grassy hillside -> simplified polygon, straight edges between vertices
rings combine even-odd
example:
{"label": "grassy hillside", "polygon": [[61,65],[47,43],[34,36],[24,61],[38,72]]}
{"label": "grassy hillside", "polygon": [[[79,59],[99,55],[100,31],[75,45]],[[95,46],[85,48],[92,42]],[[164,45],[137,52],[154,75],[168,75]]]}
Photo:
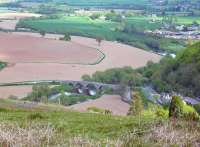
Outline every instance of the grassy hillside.
{"label": "grassy hillside", "polygon": [[[156,111],[156,107],[152,105],[152,109],[146,110],[140,115],[122,117],[118,116],[106,115],[91,113],[80,113],[71,111],[64,107],[56,105],[48,105],[37,103],[25,102],[13,100],[4,100],[0,99],[0,144],[4,146],[8,145],[13,146],[19,145],[22,146],[55,146],[59,145],[64,146],[81,146],[85,147],[90,146],[107,146],[105,145],[122,147],[145,146],[160,146],[167,145],[176,146],[192,144],[193,145],[198,143],[200,128],[199,123],[183,121],[171,122],[165,117],[165,111],[160,108]],[[170,139],[170,141],[165,141]]]}
{"label": "grassy hillside", "polygon": [[75,137],[81,137],[90,139],[98,141],[102,141],[108,139],[111,141],[116,140],[126,133],[135,128],[137,130],[148,130],[150,125],[153,123],[158,123],[159,119],[155,119],[153,115],[147,115],[143,116],[141,121],[139,117],[125,117],[106,115],[97,114],[89,113],[83,113],[73,112],[66,108],[61,106],[55,105],[51,105],[39,104],[28,102],[23,102],[11,100],[0,100],[0,122],[1,122],[0,126],[3,124],[15,124],[21,128],[25,128],[30,125],[46,126],[48,124],[56,130],[55,135],[62,135],[62,138],[58,138],[61,140],[66,140]]}

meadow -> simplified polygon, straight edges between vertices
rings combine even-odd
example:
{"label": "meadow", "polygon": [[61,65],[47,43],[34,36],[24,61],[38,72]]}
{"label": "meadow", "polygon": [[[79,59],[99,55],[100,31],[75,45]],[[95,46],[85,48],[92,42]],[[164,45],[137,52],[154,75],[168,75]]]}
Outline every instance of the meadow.
{"label": "meadow", "polygon": [[70,111],[71,110],[66,108],[58,105],[54,105],[48,104],[49,105],[41,104],[37,104],[31,108],[32,107],[25,107],[26,103],[21,102],[13,100],[6,100],[0,99],[0,115],[1,113],[0,121],[6,123],[15,123],[20,126],[25,127],[30,124],[39,123],[47,124],[49,123],[52,125],[67,137],[67,138],[75,136],[86,136],[92,139],[96,139],[97,140],[109,138],[110,139],[116,139],[129,130],[136,128],[143,129],[148,129],[148,124],[149,126],[152,122],[156,122],[160,119],[155,119],[151,114],[143,116],[142,122],[139,117],[126,117],[106,115],[87,113],[82,113]]}
{"label": "meadow", "polygon": [[158,113],[159,117],[155,115],[155,107],[151,110],[145,110],[141,115],[129,116],[114,116],[109,114],[83,113],[75,112],[58,105],[35,103],[12,100],[4,100],[0,99],[0,129],[1,133],[0,140],[0,145],[5,146],[9,145],[14,146],[18,145],[25,146],[29,146],[30,144],[33,146],[56,146],[60,145],[69,146],[80,146],[84,147],[93,146],[108,146],[119,147],[148,146],[183,146],[187,145],[191,146],[195,145],[198,146],[200,134],[200,127],[198,122],[176,120],[176,122],[169,121],[162,113]]}
{"label": "meadow", "polygon": [[200,17],[198,16],[190,16],[186,17],[178,17],[177,19],[177,23],[180,24],[187,24],[185,25],[192,24],[194,22],[198,22],[196,23],[200,24]]}
{"label": "meadow", "polygon": [[108,0],[110,1],[106,0],[89,0],[91,1],[83,0],[67,0],[69,1],[61,0],[53,0],[53,2],[58,3],[64,3],[71,6],[86,7],[93,7],[110,8],[128,8],[135,7],[135,8],[139,6],[140,7],[144,7],[148,2],[148,0],[137,0],[139,1],[131,0]]}
{"label": "meadow", "polygon": [[149,18],[141,16],[129,17],[125,19],[123,23],[106,20],[95,19],[95,20],[91,19],[87,16],[61,16],[54,19],[47,18],[35,19],[25,19],[20,21],[17,26],[24,28],[30,28],[35,31],[45,31],[49,33],[60,33],[58,34],[68,33],[72,35],[84,36],[94,38],[102,38],[106,40],[117,41],[137,47],[147,50],[160,51],[167,51],[176,52],[178,48],[183,48],[184,44],[182,41],[178,41],[173,39],[169,39],[165,38],[152,36],[150,35],[144,34],[144,30],[154,30],[161,27],[161,22],[159,21],[154,22],[150,22]]}

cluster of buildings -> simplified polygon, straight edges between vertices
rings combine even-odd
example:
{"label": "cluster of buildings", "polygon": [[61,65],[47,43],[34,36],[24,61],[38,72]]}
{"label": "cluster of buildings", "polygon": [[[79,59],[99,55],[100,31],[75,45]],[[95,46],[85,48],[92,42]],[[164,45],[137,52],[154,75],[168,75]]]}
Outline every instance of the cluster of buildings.
{"label": "cluster of buildings", "polygon": [[[171,95],[167,93],[163,93],[161,94],[159,99],[157,99],[157,103],[163,105],[163,104],[167,104],[170,103],[171,99],[172,99],[172,95]],[[195,105],[200,103],[200,97],[194,98],[186,97],[181,95],[177,95],[180,96],[183,101],[184,102],[190,105]]]}
{"label": "cluster of buildings", "polygon": [[189,39],[200,40],[200,31],[181,31],[177,32],[173,31],[161,30],[154,30],[156,31],[151,31],[150,33],[160,36],[166,37],[167,38],[182,39]]}
{"label": "cluster of buildings", "polygon": [[181,39],[185,39],[200,40],[200,25],[191,25],[187,26],[183,25],[179,25],[175,26],[175,27],[173,31],[167,28],[158,29],[153,31],[146,31],[146,33],[150,33],[158,36],[162,36],[168,38]]}
{"label": "cluster of buildings", "polygon": [[182,94],[172,93],[162,93],[160,94],[155,91],[151,86],[145,86],[147,87],[142,87],[142,91],[147,99],[153,102],[154,103],[161,105],[168,105],[171,101],[173,95],[175,95],[180,96],[184,103],[191,105],[193,105],[200,104],[200,97],[194,98],[189,97],[181,95]]}

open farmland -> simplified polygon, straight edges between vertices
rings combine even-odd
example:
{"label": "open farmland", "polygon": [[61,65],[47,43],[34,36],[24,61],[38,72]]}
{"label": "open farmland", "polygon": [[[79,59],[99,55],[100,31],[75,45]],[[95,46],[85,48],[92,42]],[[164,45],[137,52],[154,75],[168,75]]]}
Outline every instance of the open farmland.
{"label": "open farmland", "polygon": [[46,39],[42,38],[19,35],[18,35],[7,33],[0,33],[0,42],[1,46],[0,51],[0,56],[1,60],[8,62],[15,63],[38,63],[36,62],[43,63],[45,62],[50,63],[66,63],[87,64],[94,64],[99,62],[104,56],[101,52],[96,49],[92,48],[72,42],[68,42],[55,40]]}
{"label": "open farmland", "polygon": [[26,19],[22,20],[18,23],[17,27],[22,28],[26,28],[31,29],[35,31],[44,31],[48,33],[56,33],[61,34],[68,33],[72,35],[79,36],[89,37],[94,38],[100,37],[110,41],[117,41],[147,50],[152,50],[156,52],[165,51],[176,52],[178,48],[182,49],[185,44],[181,41],[177,41],[177,40],[153,36],[145,34],[144,31],[149,30],[153,30],[157,29],[161,27],[161,18],[157,18],[156,22],[152,22],[151,17],[143,16],[138,16],[128,17],[123,20],[125,21],[121,23],[116,21],[108,20],[97,19],[93,20],[88,15],[80,16],[66,16],[62,15],[54,19],[46,18],[30,19]]}
{"label": "open farmland", "polygon": [[40,30],[51,33],[55,33],[55,32],[59,34],[68,33],[75,35],[90,37],[96,38],[94,37],[100,37],[104,38],[108,40],[112,40],[116,38],[117,35],[121,35],[120,34],[114,31],[118,23],[114,22],[98,20],[92,20],[87,16],[74,16],[66,17],[68,16],[63,16],[63,17],[56,19],[44,19],[46,18],[34,20],[30,19],[23,20],[19,22],[19,26],[23,28],[30,28],[36,30]]}
{"label": "open farmland", "polygon": [[13,12],[8,12],[8,10],[5,10],[5,12],[0,13],[0,29],[11,30],[15,30],[16,24],[18,23],[19,19],[30,17],[38,17],[42,16],[39,14],[29,13]]}
{"label": "open farmland", "polygon": [[5,13],[7,12],[3,13],[0,13],[0,18],[3,19],[17,19],[29,17],[39,17],[42,15],[38,14],[31,13],[17,12],[11,12]]}
{"label": "open farmland", "polygon": [[[72,42],[66,42],[58,41],[50,39],[45,39],[36,37],[32,37],[23,35],[19,35],[7,34],[3,33],[0,38],[1,38],[1,44],[7,48],[1,48],[1,61],[3,59],[12,63],[16,63],[15,65],[7,68],[0,72],[0,82],[13,82],[29,80],[49,80],[53,79],[64,80],[80,80],[82,75],[87,74],[91,74],[97,71],[102,71],[111,68],[115,68],[119,67],[130,66],[134,68],[145,66],[148,61],[158,62],[161,58],[159,55],[126,45],[118,43],[106,41],[103,41],[99,50],[105,54],[105,59],[96,65],[66,64],[58,64],[62,61],[67,61],[72,63],[78,60],[84,63],[88,63],[88,58],[90,61],[97,61],[93,59],[98,59],[99,52],[93,48],[99,48],[97,42],[93,39],[81,37],[72,37]],[[18,43],[22,40],[19,39],[25,39],[24,43],[25,47],[23,47]],[[48,44],[57,45],[58,44],[58,48],[54,48],[51,46],[44,46]],[[68,46],[66,45],[70,45],[70,49],[65,48],[63,49],[59,47]],[[41,46],[37,44],[36,45],[37,41],[44,42]],[[14,36],[16,42],[14,41],[8,45]],[[92,52],[91,54],[86,53],[85,49]],[[40,60],[44,62],[39,64],[34,62],[39,62]],[[29,62],[29,64],[23,63],[24,61]],[[18,48],[17,52],[14,51]],[[75,48],[78,46],[80,48]],[[39,50],[36,49],[39,48]],[[70,54],[73,53],[73,55]],[[91,59],[89,57],[90,55]]]}
{"label": "open farmland", "polygon": [[[5,44],[5,47],[10,47],[6,49],[4,48],[0,48],[1,60],[4,59],[14,64],[4,69],[0,73],[0,79],[1,83],[22,81],[43,80],[81,80],[81,76],[85,74],[91,75],[97,71],[103,71],[107,69],[128,66],[135,68],[145,66],[148,61],[158,62],[161,58],[159,55],[126,45],[114,42],[107,41],[103,41],[100,47],[98,45],[95,39],[80,37],[72,36],[72,42],[65,42],[63,46],[70,45],[71,50],[59,48],[53,48],[52,46],[47,49],[45,45],[53,44],[54,45],[59,44],[63,44],[63,41],[54,40],[53,37],[54,35],[47,35],[52,39],[43,38],[36,34],[32,33],[15,33],[11,34],[1,33],[0,38],[2,38],[2,43],[0,44]],[[85,58],[88,63],[88,53],[83,52],[86,49],[92,51],[92,58],[100,54],[94,48],[100,48],[100,51],[104,53],[105,57],[99,64],[93,65],[69,64],[60,64],[55,62],[63,60],[78,59],[80,62],[80,59],[86,63]],[[28,44],[20,50],[21,43],[19,45],[20,39],[25,39],[24,44]],[[40,57],[48,63],[30,63],[34,62],[39,61]],[[13,41],[12,43],[8,43],[12,40],[12,36],[18,38],[17,42]],[[13,87],[13,92],[7,93],[7,95],[15,95],[14,89],[19,87]],[[26,92],[23,88],[24,93],[30,91],[30,88],[26,88]],[[25,58],[29,63],[21,63]],[[77,55],[74,54],[73,56],[69,54],[74,52],[76,50]],[[37,43],[42,43],[40,42],[45,42],[41,46]],[[65,54],[59,54],[59,50]],[[82,48],[75,48],[78,46],[82,46]],[[0,91],[5,91],[5,88],[2,90],[0,87]],[[38,45],[40,49],[35,49]],[[58,58],[56,55],[62,55]],[[17,49],[18,48],[17,52],[13,52]],[[52,53],[54,55],[55,56],[51,57]],[[55,38],[59,36],[55,35]],[[48,52],[48,55],[44,52]],[[7,42],[7,44],[4,43]]]}
{"label": "open farmland", "polygon": [[[128,8],[126,9],[134,8],[138,9],[139,8],[145,8],[145,5],[150,4],[148,0],[137,0],[139,1],[133,0],[88,0],[90,1],[86,0],[56,0],[50,1],[52,0],[47,0],[44,2],[49,3],[57,3],[57,4],[61,3],[61,4],[63,3],[69,6],[80,7],[86,8],[90,7],[97,8]],[[37,3],[37,2],[32,1],[30,2],[26,2],[25,4],[27,7],[28,3],[31,3],[32,5],[32,2]],[[22,3],[23,7],[24,2],[22,1],[20,4]],[[43,2],[42,0],[41,3]]]}

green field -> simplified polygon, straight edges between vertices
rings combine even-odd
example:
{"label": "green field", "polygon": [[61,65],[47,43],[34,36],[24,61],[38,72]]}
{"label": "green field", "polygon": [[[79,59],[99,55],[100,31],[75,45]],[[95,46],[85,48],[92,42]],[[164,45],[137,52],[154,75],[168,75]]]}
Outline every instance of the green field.
{"label": "green field", "polygon": [[[25,146],[33,145],[36,146],[80,146],[84,147],[93,146],[115,146],[124,147],[143,146],[141,147],[156,146],[160,147],[168,145],[173,146],[187,145],[197,143],[200,136],[200,127],[198,122],[176,120],[176,122],[171,122],[164,116],[162,107],[158,111],[162,113],[155,113],[157,108],[153,106],[151,110],[144,110],[141,115],[127,116],[113,116],[109,114],[81,113],[71,111],[62,106],[56,105],[37,103],[37,104],[14,100],[6,100],[0,99],[0,127],[1,133],[0,140],[0,144],[14,145],[15,146],[21,144]],[[171,138],[173,134],[177,134]],[[184,136],[184,140],[180,140],[183,138]],[[170,143],[168,140],[170,138]]]}
{"label": "green field", "polygon": [[105,7],[111,8],[109,7],[114,8],[120,8],[124,7],[127,8],[136,7],[134,8],[141,6],[139,7],[143,7],[148,4],[149,4],[148,0],[136,0],[138,1],[134,0],[88,0],[90,1],[86,0],[66,0],[68,1],[64,0],[53,0],[53,2],[60,3],[64,3],[71,6],[89,7],[102,7],[107,8]]}
{"label": "green field", "polygon": [[96,20],[92,20],[88,18],[90,17],[80,17],[74,16],[76,17],[64,17],[57,19],[49,19],[33,20],[29,20],[22,22],[25,26],[26,28],[26,26],[34,29],[43,30],[47,32],[56,33],[68,33],[76,35],[87,36],[89,37],[94,36],[104,37],[110,40],[113,40],[116,35],[116,32],[114,32],[115,27],[117,24],[113,22],[108,22],[104,21],[104,22]]}
{"label": "green field", "polygon": [[[54,19],[49,18],[35,19],[26,19],[19,22],[18,27],[30,28],[35,31],[43,31],[51,33],[69,33],[72,35],[84,36],[94,38],[100,37],[104,39],[113,41],[117,41],[147,50],[160,51],[158,50],[176,51],[179,49],[183,48],[183,43],[180,42],[173,39],[169,39],[152,36],[142,33],[146,30],[154,30],[161,26],[161,21],[151,22],[148,17],[137,16],[133,17],[129,17],[125,19],[123,23],[105,20],[98,20],[100,19],[93,20],[86,16],[60,16]],[[127,27],[127,31],[131,26],[132,32],[126,32],[122,30],[125,24]]]}
{"label": "green field", "polygon": [[193,16],[189,17],[191,16],[187,17],[178,17],[177,19],[177,23],[180,24],[187,24],[185,25],[190,24],[191,24],[195,21],[200,24],[200,16],[198,17],[199,16],[193,17],[195,16],[191,17]]}
{"label": "green field", "polygon": [[[21,126],[25,126],[31,123],[41,123],[45,124],[50,123],[57,129],[60,129],[65,136],[67,138],[75,136],[86,136],[92,139],[99,140],[108,138],[111,139],[116,139],[125,133],[135,128],[140,129],[149,129],[148,126],[153,122],[159,121],[150,115],[143,115],[143,122],[137,117],[125,117],[106,115],[88,113],[84,113],[72,112],[58,105],[49,105],[39,104],[33,108],[23,108],[23,102],[19,103],[18,101],[8,100],[0,100],[0,120],[2,124],[3,122],[10,123],[16,123]],[[34,118],[30,118],[30,116],[39,113],[39,117]]]}

